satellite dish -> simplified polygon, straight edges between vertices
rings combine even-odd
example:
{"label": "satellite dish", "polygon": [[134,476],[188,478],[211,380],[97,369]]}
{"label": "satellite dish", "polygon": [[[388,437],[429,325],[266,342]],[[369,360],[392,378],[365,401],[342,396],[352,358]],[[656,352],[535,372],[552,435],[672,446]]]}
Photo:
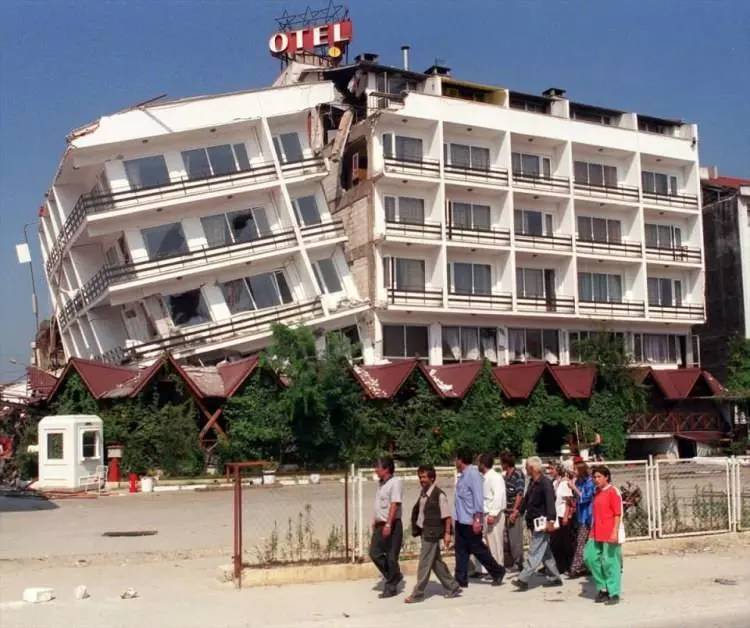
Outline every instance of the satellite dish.
{"label": "satellite dish", "polygon": [[328,56],[335,59],[341,57],[342,53],[341,49],[339,47],[335,46],[331,46],[328,50]]}

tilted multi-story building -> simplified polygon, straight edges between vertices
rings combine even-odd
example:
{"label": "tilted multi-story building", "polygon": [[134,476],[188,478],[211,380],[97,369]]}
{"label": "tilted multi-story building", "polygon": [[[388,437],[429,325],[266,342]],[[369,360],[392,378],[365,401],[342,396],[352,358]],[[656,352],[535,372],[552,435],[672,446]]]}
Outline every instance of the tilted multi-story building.
{"label": "tilted multi-story building", "polygon": [[433,66],[423,73],[380,64],[376,55],[366,54],[349,64],[328,68],[291,62],[270,89],[142,104],[74,131],[45,202],[40,231],[48,281],[66,355],[147,362],[167,348],[177,357],[209,363],[256,351],[269,343],[271,322],[304,323],[317,331],[340,329],[360,341],[365,363],[417,355],[435,364],[484,358],[499,364],[525,360],[576,361],[575,341],[601,329],[620,335],[636,363],[671,366],[696,364],[700,354],[691,327],[704,321],[704,272],[696,125],[571,102],[559,88],[535,95],[458,80],[445,67]]}

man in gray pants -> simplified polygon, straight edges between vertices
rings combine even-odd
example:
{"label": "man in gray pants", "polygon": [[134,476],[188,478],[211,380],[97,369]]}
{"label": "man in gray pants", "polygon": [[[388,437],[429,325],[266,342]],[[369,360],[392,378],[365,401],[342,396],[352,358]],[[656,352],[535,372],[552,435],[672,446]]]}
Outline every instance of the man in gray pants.
{"label": "man in gray pants", "polygon": [[505,523],[508,540],[508,550],[504,556],[505,567],[520,572],[523,566],[524,551],[523,544],[523,518],[519,516],[525,488],[525,481],[523,473],[515,467],[516,459],[510,452],[505,452],[499,456],[506,485],[507,506],[505,519]]}
{"label": "man in gray pants", "polygon": [[460,595],[460,587],[441,557],[440,544],[442,538],[446,548],[450,547],[452,524],[448,502],[444,492],[435,485],[436,473],[433,465],[421,465],[418,470],[418,477],[422,489],[419,499],[413,508],[411,518],[413,536],[421,536],[422,540],[417,575],[417,581],[412,594],[405,599],[406,604],[422,601],[432,570],[446,590],[445,597],[452,598]]}

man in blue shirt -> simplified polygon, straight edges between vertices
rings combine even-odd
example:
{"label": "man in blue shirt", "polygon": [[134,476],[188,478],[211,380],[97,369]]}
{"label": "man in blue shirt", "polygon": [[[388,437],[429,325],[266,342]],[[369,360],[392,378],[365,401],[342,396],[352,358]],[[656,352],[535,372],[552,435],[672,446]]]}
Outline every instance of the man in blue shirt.
{"label": "man in blue shirt", "polygon": [[484,510],[484,499],[483,478],[478,469],[473,463],[472,453],[464,449],[456,454],[456,466],[461,475],[456,483],[454,516],[455,526],[455,579],[462,588],[468,587],[468,567],[470,556],[474,556],[491,576],[493,586],[501,586],[505,572],[504,567],[498,564],[492,556],[482,537]]}

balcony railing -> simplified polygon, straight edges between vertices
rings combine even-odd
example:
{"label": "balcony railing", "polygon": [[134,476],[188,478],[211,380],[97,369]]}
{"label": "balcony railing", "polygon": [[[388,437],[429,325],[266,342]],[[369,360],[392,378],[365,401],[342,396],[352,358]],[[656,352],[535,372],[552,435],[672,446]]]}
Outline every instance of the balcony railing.
{"label": "balcony railing", "polygon": [[493,184],[494,185],[507,186],[509,177],[507,169],[487,167],[483,168],[450,164],[445,164],[443,169],[445,179],[457,180],[467,182],[477,182]]}
{"label": "balcony railing", "polygon": [[627,301],[609,302],[597,301],[579,300],[579,310],[581,314],[592,314],[601,316],[616,317],[632,317],[639,318],[645,316],[645,305],[643,301]]}
{"label": "balcony railing", "polygon": [[300,228],[302,238],[306,241],[317,241],[321,240],[341,237],[345,235],[343,221],[339,220],[324,222],[312,225],[304,226]]}
{"label": "balcony railing", "polygon": [[261,333],[270,329],[272,324],[296,322],[318,318],[325,314],[318,299],[295,303],[244,313],[228,319],[207,323],[183,329],[167,337],[145,342],[133,347],[123,349],[122,353],[130,360],[139,360],[153,357],[165,351],[183,351],[245,336]]}
{"label": "balcony railing", "polygon": [[403,237],[413,237],[433,240],[441,238],[441,224],[436,222],[413,222],[386,220],[386,235],[391,235]]}
{"label": "balcony railing", "polygon": [[539,174],[523,173],[516,173],[514,172],[512,176],[514,185],[521,187],[526,187],[563,193],[569,193],[570,181],[568,177],[563,177]]}
{"label": "balcony railing", "polygon": [[325,160],[319,156],[314,156],[299,160],[280,163],[284,177],[294,177],[312,174],[325,173],[327,170]]}
{"label": "balcony railing", "polygon": [[512,297],[511,293],[500,293],[480,294],[474,293],[470,294],[451,291],[448,295],[448,303],[449,307],[465,308],[475,309],[474,308],[498,310],[508,310],[512,309]]}
{"label": "balcony railing", "polygon": [[575,303],[573,297],[556,295],[554,296],[517,296],[516,301],[518,311],[540,312],[575,313]]}
{"label": "balcony railing", "polygon": [[664,412],[660,413],[651,413],[635,414],[629,418],[628,433],[673,433],[703,431],[724,431],[724,424],[720,415],[708,412],[689,413],[685,412]]}
{"label": "balcony railing", "polygon": [[61,329],[65,329],[74,318],[85,308],[96,301],[103,292],[107,290],[110,280],[109,272],[111,268],[104,266],[87,281],[75,295],[71,300],[67,302],[58,315],[58,321]]}
{"label": "balcony railing", "polygon": [[703,304],[694,304],[684,303],[679,305],[671,305],[649,304],[649,316],[653,318],[662,318],[692,320],[701,320],[705,317]]}
{"label": "balcony railing", "polygon": [[384,158],[385,171],[407,175],[414,175],[428,177],[439,177],[440,173],[439,161],[434,159],[422,158],[414,158],[401,156],[387,155]]}
{"label": "balcony railing", "polygon": [[405,288],[407,289],[389,287],[387,290],[387,297],[388,303],[399,305],[414,305],[432,307],[442,307],[442,290],[426,288]]}
{"label": "balcony railing", "polygon": [[644,190],[642,193],[644,203],[663,205],[679,206],[683,208],[698,209],[698,199],[696,195],[675,194],[659,193]]}
{"label": "balcony railing", "polygon": [[404,104],[405,96],[402,94],[394,94],[382,92],[369,92],[367,100],[369,110],[396,109],[402,107]]}
{"label": "balcony railing", "polygon": [[579,195],[612,198],[635,202],[639,201],[639,188],[634,186],[624,185],[619,184],[615,185],[596,184],[585,182],[574,181],[574,187],[575,193]]}
{"label": "balcony railing", "polygon": [[651,259],[655,260],[694,263],[701,263],[701,249],[686,246],[668,247],[662,247],[646,246],[646,253],[647,259]]}
{"label": "balcony railing", "polygon": [[515,232],[514,236],[515,242],[518,247],[543,250],[566,251],[572,251],[572,236],[550,235],[535,235]]}
{"label": "balcony railing", "polygon": [[576,238],[576,245],[577,252],[583,253],[613,255],[624,257],[629,257],[638,258],[642,257],[643,249],[641,243],[624,240],[607,242],[590,240]]}
{"label": "balcony railing", "polygon": [[510,246],[510,231],[507,229],[483,229],[453,225],[449,224],[447,228],[447,236],[449,240],[460,242],[464,242],[489,245]]}

